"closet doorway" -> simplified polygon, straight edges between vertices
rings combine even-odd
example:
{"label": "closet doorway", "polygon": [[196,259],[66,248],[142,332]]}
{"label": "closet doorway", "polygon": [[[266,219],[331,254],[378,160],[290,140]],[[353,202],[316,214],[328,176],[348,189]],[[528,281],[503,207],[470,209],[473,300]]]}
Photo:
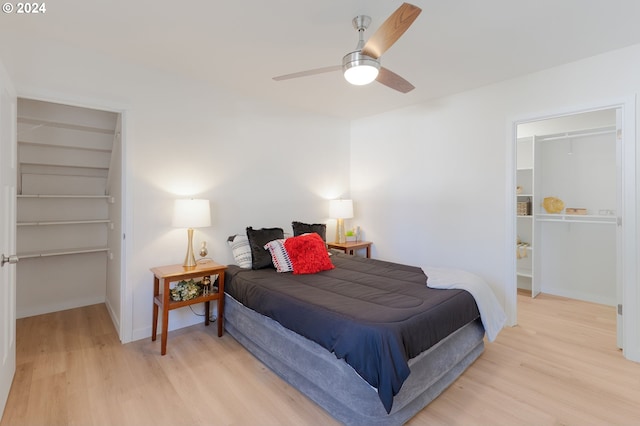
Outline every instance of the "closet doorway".
{"label": "closet doorway", "polygon": [[18,98],[17,113],[18,174],[17,179],[17,253],[20,259],[16,273],[16,313],[19,318],[105,302],[116,327],[120,323],[122,230],[122,181],[121,113],[30,99]]}
{"label": "closet doorway", "polygon": [[[636,327],[629,327],[629,333],[625,334],[624,322],[635,318],[637,306],[631,299],[623,318],[622,313],[623,294],[636,293],[635,270],[635,221],[624,218],[635,218],[635,180],[634,113],[628,102],[618,105],[524,121],[514,122],[515,170],[515,234],[516,246],[514,304],[517,290],[526,292],[535,298],[540,292],[618,307],[618,346],[624,349],[626,340],[636,343]],[[638,355],[633,352],[624,354],[627,358],[638,360]],[[631,136],[626,144],[624,137],[626,132]]]}

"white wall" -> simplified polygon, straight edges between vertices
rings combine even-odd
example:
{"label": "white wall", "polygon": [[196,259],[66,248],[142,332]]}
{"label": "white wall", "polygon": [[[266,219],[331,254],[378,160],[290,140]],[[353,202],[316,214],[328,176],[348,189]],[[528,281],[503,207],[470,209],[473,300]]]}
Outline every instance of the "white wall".
{"label": "white wall", "polygon": [[[0,57],[15,85],[19,96],[41,98],[124,112],[123,142],[126,192],[124,226],[125,234],[126,291],[130,306],[122,306],[124,319],[129,315],[131,326],[120,337],[125,341],[151,336],[152,278],[149,267],[182,262],[186,251],[186,230],[170,228],[173,199],[191,195],[210,199],[212,204],[212,224],[210,228],[196,230],[194,240],[198,248],[203,238],[208,241],[210,256],[220,263],[232,262],[226,239],[231,233],[244,232],[246,226],[280,226],[291,233],[291,220],[318,222],[328,220],[328,199],[349,194],[349,123],[342,120],[314,115],[232,95],[224,90],[153,70],[118,62],[96,53],[45,41],[23,39],[0,47]],[[171,313],[170,330],[201,321],[188,308]]]}
{"label": "white wall", "polygon": [[[513,247],[506,238],[513,221],[513,205],[507,203],[514,183],[510,177],[514,155],[511,138],[511,124],[518,119],[570,111],[636,94],[640,89],[640,44],[595,57],[412,107],[355,121],[351,133],[352,146],[351,159],[352,196],[357,204],[357,221],[373,244],[374,256],[425,266],[433,264],[460,267],[476,272],[487,279],[501,300],[505,300],[506,292],[512,285]],[[637,304],[637,294],[631,294]]]}
{"label": "white wall", "polygon": [[[535,240],[534,256],[540,267],[541,275],[539,279],[542,292],[616,306],[616,223],[588,224],[545,222],[536,221],[535,227],[540,227],[540,241]],[[537,157],[536,174],[540,174],[536,189],[539,201],[548,196],[556,196],[563,200],[566,208],[574,207],[586,208],[589,215],[598,215],[601,210],[616,210],[616,144],[615,131],[607,134],[587,136],[579,138],[536,142]],[[534,210],[538,213],[546,213],[537,201]]]}

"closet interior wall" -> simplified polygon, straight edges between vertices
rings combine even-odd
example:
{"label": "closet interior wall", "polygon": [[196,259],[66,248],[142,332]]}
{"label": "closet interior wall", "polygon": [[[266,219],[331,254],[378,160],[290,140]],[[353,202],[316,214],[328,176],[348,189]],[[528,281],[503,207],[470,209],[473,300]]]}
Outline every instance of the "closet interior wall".
{"label": "closet interior wall", "polygon": [[18,99],[18,155],[17,248],[20,261],[17,266],[17,314],[18,318],[105,302],[108,264],[111,253],[109,249],[110,233],[114,226],[110,217],[110,204],[116,201],[110,193],[110,167],[114,142],[119,135],[116,129],[119,124],[119,114],[110,112],[26,99]]}

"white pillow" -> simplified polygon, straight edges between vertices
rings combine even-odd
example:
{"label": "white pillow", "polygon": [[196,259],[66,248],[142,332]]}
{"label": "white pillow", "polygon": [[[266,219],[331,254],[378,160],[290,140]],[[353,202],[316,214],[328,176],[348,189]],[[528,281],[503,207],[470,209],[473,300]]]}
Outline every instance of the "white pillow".
{"label": "white pillow", "polygon": [[269,242],[263,247],[268,250],[271,256],[273,264],[278,272],[293,272],[293,265],[285,248],[284,243],[285,239],[277,239]]}
{"label": "white pillow", "polygon": [[251,249],[247,235],[235,235],[230,237],[229,237],[227,241],[232,250],[233,256],[237,265],[242,268],[247,269],[252,269],[252,256]]}

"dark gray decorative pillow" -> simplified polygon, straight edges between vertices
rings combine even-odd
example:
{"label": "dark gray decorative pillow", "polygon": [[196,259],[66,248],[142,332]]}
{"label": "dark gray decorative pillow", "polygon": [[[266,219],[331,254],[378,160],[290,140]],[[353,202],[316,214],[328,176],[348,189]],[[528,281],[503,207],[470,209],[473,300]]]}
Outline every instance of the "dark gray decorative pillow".
{"label": "dark gray decorative pillow", "polygon": [[282,228],[264,228],[255,230],[251,227],[247,227],[246,230],[247,235],[251,249],[252,259],[252,269],[261,269],[269,267],[274,267],[272,261],[270,252],[264,248],[267,243],[274,240],[284,238],[284,233]]}
{"label": "dark gray decorative pillow", "polygon": [[296,221],[293,221],[292,224],[293,232],[294,236],[298,236],[307,233],[317,233],[322,239],[322,240],[326,242],[326,224],[308,224]]}

